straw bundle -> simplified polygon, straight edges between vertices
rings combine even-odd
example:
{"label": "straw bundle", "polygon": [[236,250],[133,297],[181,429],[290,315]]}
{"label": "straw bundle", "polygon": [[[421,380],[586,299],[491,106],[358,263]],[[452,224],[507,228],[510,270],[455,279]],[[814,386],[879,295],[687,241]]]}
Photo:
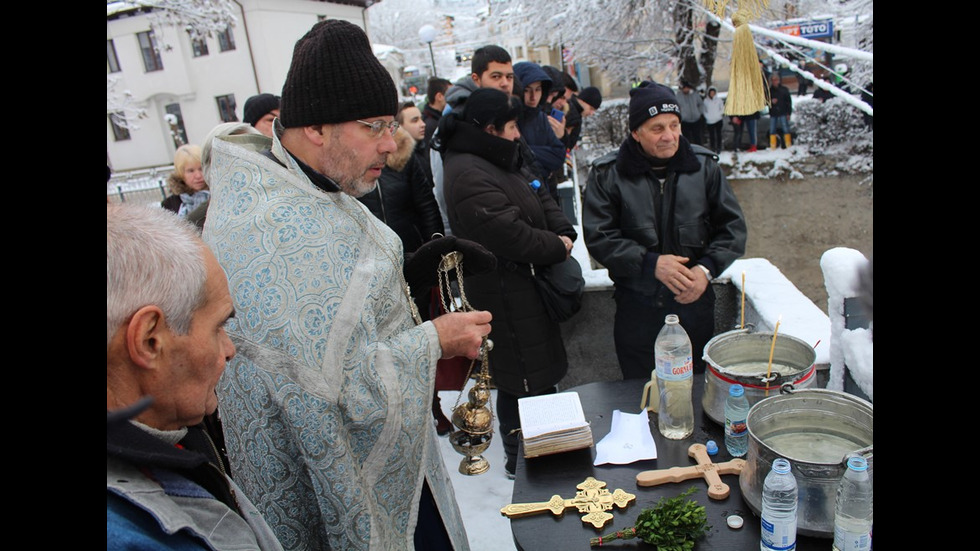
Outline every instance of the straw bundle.
{"label": "straw bundle", "polygon": [[[755,45],[748,23],[762,11],[768,8],[768,0],[739,0],[738,8],[732,16],[732,22],[736,29],[734,35],[731,68],[731,77],[724,111],[726,115],[747,115],[757,112],[770,104],[769,91],[764,79]],[[704,0],[705,6],[720,18],[724,18],[729,0]]]}

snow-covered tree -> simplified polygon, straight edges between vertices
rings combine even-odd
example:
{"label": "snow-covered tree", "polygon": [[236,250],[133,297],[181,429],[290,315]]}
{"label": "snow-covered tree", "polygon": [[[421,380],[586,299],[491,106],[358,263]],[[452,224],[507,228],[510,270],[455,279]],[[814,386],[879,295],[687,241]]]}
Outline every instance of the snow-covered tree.
{"label": "snow-covered tree", "polygon": [[[781,20],[832,17],[835,25],[835,31],[840,37],[840,42],[835,44],[867,53],[873,53],[873,0],[771,0],[771,18]],[[845,56],[835,56],[834,63],[828,66],[823,64],[823,59],[809,58],[806,49],[784,44],[781,50],[791,59],[816,64],[832,76],[832,81],[842,83],[842,87],[854,93],[858,93],[869,83],[873,81],[873,63],[866,59],[849,58]]]}
{"label": "snow-covered tree", "polygon": [[[107,15],[130,11],[144,13],[156,37],[164,36],[163,29],[167,27],[184,28],[193,40],[224,32],[229,26],[234,26],[236,21],[234,1],[229,0],[136,0],[134,1],[107,1]],[[107,113],[118,126],[131,129],[138,128],[136,121],[147,116],[145,110],[135,104],[131,93],[127,90],[117,90],[118,78],[107,74]],[[168,51],[172,48],[171,44],[159,43],[157,47]]]}
{"label": "snow-covered tree", "polygon": [[[665,0],[570,0],[562,4],[560,10],[555,3],[544,0],[501,0],[492,4],[491,20],[494,24],[522,34],[530,44],[570,48],[579,62],[599,69],[614,79],[626,81],[635,76],[642,78],[660,72],[667,67],[677,67],[680,59],[679,36],[685,46],[694,47],[694,32],[683,32],[677,26],[678,19],[683,27],[686,20],[685,8],[691,5],[692,0],[671,1]],[[693,13],[689,22],[694,23]]]}
{"label": "snow-covered tree", "polygon": [[[705,0],[568,0],[558,9],[552,0],[497,0],[492,3],[491,22],[523,34],[528,42],[536,45],[561,46],[571,48],[580,62],[598,68],[611,77],[622,81],[662,74],[668,79],[675,77],[698,83],[711,83],[718,42],[732,39],[721,34],[721,27],[710,15]],[[768,21],[830,14],[837,20],[862,20],[855,30],[856,43],[850,46],[872,52],[873,26],[873,0],[770,0],[768,9],[761,9],[752,23],[763,25]],[[859,61],[849,68],[860,82],[870,81],[871,70]],[[725,2],[728,17],[739,5],[739,0]]]}
{"label": "snow-covered tree", "polygon": [[430,53],[427,45],[420,40],[419,31],[424,25],[432,25],[438,33],[432,44],[437,74],[442,77],[451,76],[457,64],[455,55],[471,51],[474,47],[488,43],[486,20],[487,0],[384,0],[370,6],[366,11],[368,19],[368,33],[372,43],[392,45],[404,52],[407,64],[425,66],[431,65]]}
{"label": "snow-covered tree", "polygon": [[223,32],[237,21],[235,5],[232,0],[139,0],[107,1],[107,12],[116,13],[127,11],[137,11],[145,13],[152,29],[162,36],[162,29],[166,27],[184,28],[195,39],[207,37]]}

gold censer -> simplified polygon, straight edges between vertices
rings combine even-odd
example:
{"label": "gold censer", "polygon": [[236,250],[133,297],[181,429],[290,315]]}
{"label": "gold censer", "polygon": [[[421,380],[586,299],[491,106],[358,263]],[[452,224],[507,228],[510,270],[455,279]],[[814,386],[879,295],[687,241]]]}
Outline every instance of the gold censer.
{"label": "gold censer", "polygon": [[[464,456],[459,466],[459,473],[466,475],[479,475],[489,470],[489,462],[482,455],[490,445],[493,433],[493,413],[489,405],[491,397],[488,353],[492,348],[492,341],[484,337],[480,351],[478,369],[474,374],[477,358],[471,362],[465,381],[475,378],[475,382],[468,392],[468,401],[460,405],[459,400],[467,383],[461,389],[451,417],[452,423],[458,430],[451,432],[449,438],[454,450]],[[474,310],[466,298],[463,285],[462,254],[456,250],[443,256],[438,270],[439,278],[439,290],[444,312],[465,312]],[[460,299],[459,304],[452,298],[450,275],[455,270]]]}

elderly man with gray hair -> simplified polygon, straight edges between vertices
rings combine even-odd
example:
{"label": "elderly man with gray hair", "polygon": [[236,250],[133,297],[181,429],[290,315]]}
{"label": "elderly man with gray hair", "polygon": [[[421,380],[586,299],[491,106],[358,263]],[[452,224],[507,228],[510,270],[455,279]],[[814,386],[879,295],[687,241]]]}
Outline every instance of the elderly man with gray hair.
{"label": "elderly man with gray hair", "polygon": [[227,475],[217,449],[201,422],[218,407],[215,386],[227,363],[237,351],[223,328],[234,313],[225,275],[190,223],[163,209],[126,205],[107,205],[107,549],[193,548],[282,550],[273,532],[245,495]]}

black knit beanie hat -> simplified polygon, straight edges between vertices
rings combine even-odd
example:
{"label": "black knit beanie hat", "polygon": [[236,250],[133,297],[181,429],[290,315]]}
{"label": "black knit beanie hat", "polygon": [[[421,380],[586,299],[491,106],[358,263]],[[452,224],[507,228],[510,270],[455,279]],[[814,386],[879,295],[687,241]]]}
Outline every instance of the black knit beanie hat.
{"label": "black knit beanie hat", "polygon": [[681,112],[675,94],[671,89],[663,85],[648,81],[644,81],[637,87],[630,90],[629,115],[629,131],[635,130],[647,120],[663,113],[670,113],[676,115],[680,120]]}
{"label": "black knit beanie hat", "polygon": [[267,93],[263,93],[251,97],[246,100],[243,110],[243,122],[253,126],[267,114],[276,109],[280,109],[280,97]]}
{"label": "black knit beanie hat", "polygon": [[339,123],[380,116],[394,116],[397,112],[398,94],[391,77],[374,54],[367,35],[358,26],[344,20],[328,19],[318,23],[296,43],[290,67],[282,91],[280,113],[280,121],[286,128],[310,125]]}
{"label": "black knit beanie hat", "polygon": [[599,109],[601,105],[602,99],[601,93],[598,88],[590,86],[583,89],[578,95],[578,99],[588,104],[595,109]]}

